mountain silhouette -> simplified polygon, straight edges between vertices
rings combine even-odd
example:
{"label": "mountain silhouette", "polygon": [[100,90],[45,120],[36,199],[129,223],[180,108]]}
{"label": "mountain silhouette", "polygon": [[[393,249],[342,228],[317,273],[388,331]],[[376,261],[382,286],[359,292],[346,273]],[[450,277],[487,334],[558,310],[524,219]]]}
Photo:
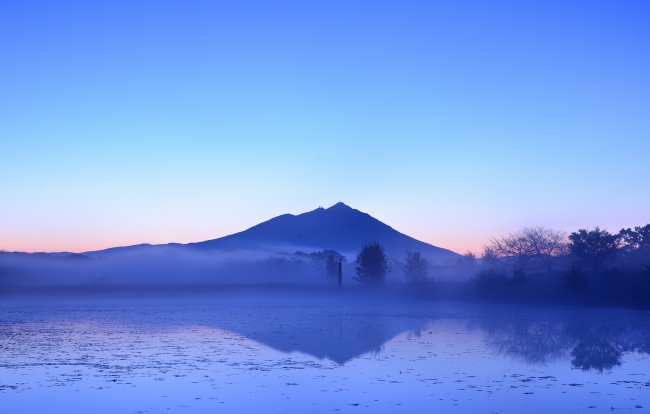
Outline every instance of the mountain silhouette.
{"label": "mountain silhouette", "polygon": [[[398,259],[403,258],[406,251],[418,251],[433,264],[442,265],[453,263],[459,257],[457,253],[425,243],[401,233],[369,215],[340,203],[326,209],[321,208],[298,215],[285,214],[261,223],[241,232],[215,239],[195,243],[140,244],[79,253],[40,253],[0,252],[0,286],[91,286],[95,287],[118,286],[152,286],[161,287],[248,283],[311,284],[325,283],[325,264],[318,261],[324,257],[315,253],[333,249],[346,256],[350,264],[364,243],[377,242],[383,246],[388,257]],[[278,348],[291,348],[292,343],[278,344]],[[348,356],[338,355],[333,360],[345,360]],[[315,355],[326,355],[313,349]]]}
{"label": "mountain silhouette", "polygon": [[254,308],[248,308],[244,311],[237,309],[226,309],[218,318],[209,322],[211,326],[239,334],[261,344],[286,353],[299,352],[313,356],[319,359],[328,359],[340,365],[367,353],[379,354],[386,342],[405,332],[416,335],[432,321],[428,318],[395,316],[390,316],[371,308],[362,305],[353,309],[345,306],[341,308],[333,307],[312,307],[304,308],[298,313],[294,307],[263,307],[261,311]]}
{"label": "mountain silhouette", "polygon": [[425,256],[435,261],[457,258],[457,253],[425,243],[399,232],[368,214],[352,208],[340,202],[326,209],[322,207],[299,215],[284,214],[254,226],[244,231],[220,238],[186,245],[192,249],[215,250],[270,250],[331,249],[346,253],[356,253],[364,243],[376,241],[384,247],[388,255],[401,257],[406,250],[419,251]]}
{"label": "mountain silhouette", "polygon": [[[455,252],[420,241],[402,233],[369,215],[340,202],[328,208],[320,208],[298,215],[284,214],[261,223],[241,232],[215,239],[186,244],[174,243],[153,245],[144,243],[135,245],[113,247],[96,251],[90,251],[79,254],[67,253],[40,253],[48,257],[86,257],[127,256],[138,257],[144,254],[157,253],[208,252],[213,253],[228,252],[293,253],[299,251],[309,252],[330,249],[352,256],[358,252],[363,244],[376,241],[383,246],[388,256],[395,257],[402,257],[406,251],[417,251],[434,263],[444,263],[455,259],[460,256]],[[21,254],[16,252],[11,255]]]}

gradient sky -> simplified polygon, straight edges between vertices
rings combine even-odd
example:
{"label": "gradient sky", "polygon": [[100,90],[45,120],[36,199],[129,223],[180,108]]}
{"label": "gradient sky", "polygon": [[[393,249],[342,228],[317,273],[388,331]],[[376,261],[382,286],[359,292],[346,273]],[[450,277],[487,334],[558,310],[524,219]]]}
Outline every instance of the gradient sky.
{"label": "gradient sky", "polygon": [[650,222],[650,1],[371,1],[224,2],[210,1],[40,2],[0,1],[0,249],[31,251],[81,251],[126,244],[198,241],[228,234],[286,212],[297,213],[343,201],[419,239],[458,251],[477,250],[491,237],[528,225],[543,225],[563,230],[599,225],[612,230]]}

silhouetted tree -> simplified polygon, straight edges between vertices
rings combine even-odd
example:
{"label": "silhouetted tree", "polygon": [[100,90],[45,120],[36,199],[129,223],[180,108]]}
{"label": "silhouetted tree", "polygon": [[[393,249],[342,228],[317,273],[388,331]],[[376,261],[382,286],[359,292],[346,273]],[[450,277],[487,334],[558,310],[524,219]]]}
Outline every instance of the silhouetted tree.
{"label": "silhouetted tree", "polygon": [[472,267],[476,265],[477,261],[477,257],[476,256],[473,252],[469,251],[467,251],[467,252],[458,258],[458,261],[459,265],[464,266]]}
{"label": "silhouetted tree", "polygon": [[521,233],[531,248],[533,256],[547,258],[559,256],[567,253],[567,238],[566,233],[538,226],[536,227],[528,227],[521,230]]}
{"label": "silhouetted tree", "polygon": [[384,282],[386,273],[388,270],[387,258],[381,245],[376,242],[372,242],[362,246],[362,248],[356,258],[356,269],[357,275],[356,280],[367,285],[377,285]]}
{"label": "silhouetted tree", "polygon": [[514,286],[520,286],[526,284],[529,280],[527,275],[524,269],[522,268],[516,268],[513,273],[512,279],[511,279]]}
{"label": "silhouetted tree", "polygon": [[563,274],[563,280],[567,289],[572,292],[575,293],[581,292],[587,290],[589,286],[589,281],[585,275],[580,267],[573,264]]}
{"label": "silhouetted tree", "polygon": [[594,270],[601,270],[607,260],[615,256],[619,245],[619,237],[597,227],[593,230],[589,230],[581,229],[569,235],[570,245],[569,247],[572,255],[581,262]]}
{"label": "silhouetted tree", "polygon": [[483,264],[489,267],[493,267],[497,265],[499,263],[499,259],[496,253],[492,247],[488,245],[489,246],[485,246],[483,251],[482,258]]}
{"label": "silhouetted tree", "polygon": [[415,252],[407,251],[403,267],[404,274],[407,282],[416,285],[424,285],[428,283],[428,261],[422,257],[420,252]]}
{"label": "silhouetted tree", "polygon": [[620,230],[618,237],[621,248],[627,252],[632,252],[638,250],[650,250],[650,223],[642,227],[638,226],[633,229],[629,228]]}
{"label": "silhouetted tree", "polygon": [[477,287],[482,291],[490,292],[491,291],[499,291],[503,289],[514,285],[513,279],[503,272],[492,268],[487,268],[479,271],[475,276],[474,281]]}
{"label": "silhouetted tree", "polygon": [[500,238],[493,238],[486,250],[489,250],[492,255],[497,258],[513,264],[517,267],[522,267],[533,254],[533,250],[521,233],[517,232]]}
{"label": "silhouetted tree", "polygon": [[[482,259],[473,279],[479,289],[510,294],[526,286],[545,289],[551,299],[551,283],[562,281],[567,292],[580,293],[579,300],[602,301],[609,303],[648,304],[650,300],[650,224],[647,225],[621,229],[618,233],[612,234],[597,227],[592,230],[581,229],[565,237],[565,233],[555,231],[540,227],[528,227],[500,238],[492,239],[484,248]],[[463,271],[464,257],[457,261],[457,271]],[[548,275],[543,278],[534,278],[540,274]],[[528,293],[533,293],[529,288]]]}
{"label": "silhouetted tree", "polygon": [[488,257],[492,260],[496,260],[508,264],[513,268],[513,272],[521,276],[528,263],[533,259],[541,263],[550,271],[553,258],[565,254],[567,250],[566,245],[566,237],[565,233],[542,227],[527,227],[503,237],[492,239],[489,244],[485,247],[484,254],[484,263]]}

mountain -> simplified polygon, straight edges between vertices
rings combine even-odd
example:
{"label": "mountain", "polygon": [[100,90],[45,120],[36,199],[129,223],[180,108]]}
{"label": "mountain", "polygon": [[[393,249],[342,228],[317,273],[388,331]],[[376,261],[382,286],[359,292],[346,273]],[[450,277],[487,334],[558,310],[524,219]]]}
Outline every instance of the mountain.
{"label": "mountain", "polygon": [[[40,253],[0,252],[0,288],[10,286],[23,288],[45,287],[80,286],[96,288],[134,286],[164,287],[177,286],[208,286],[222,284],[319,284],[326,283],[324,263],[318,262],[318,256],[311,253],[329,249],[337,251],[352,259],[364,243],[375,241],[381,244],[389,257],[401,258],[407,250],[418,251],[433,264],[453,263],[459,255],[451,251],[430,245],[401,233],[369,215],[338,202],[328,209],[321,208],[298,215],[285,214],[266,221],[241,232],[216,239],[186,244],[173,243],[156,245],[142,244],[81,253]],[[348,268],[344,277],[348,283],[353,275]],[[296,344],[290,342],[277,345],[288,349]],[[319,350],[314,347],[313,352],[319,355]],[[343,354],[335,358],[345,359]]]}
{"label": "mountain", "polygon": [[[313,251],[331,249],[350,256],[356,254],[364,243],[375,241],[381,244],[389,256],[402,257],[407,250],[418,251],[428,259],[435,263],[441,263],[456,259],[459,255],[455,252],[420,241],[402,233],[369,215],[340,202],[328,208],[319,208],[299,215],[287,214],[281,215],[261,223],[241,232],[215,239],[187,244],[173,243],[155,245],[147,244],[114,247],[96,251],[90,251],[79,254],[69,253],[46,253],[30,254],[29,256],[59,257],[63,258],[74,257],[138,256],[151,253],[218,252],[267,253],[280,252],[293,253],[297,251]],[[16,252],[9,255],[22,254]]]}
{"label": "mountain", "polygon": [[202,250],[284,250],[282,251],[333,249],[343,253],[352,254],[356,253],[364,243],[375,241],[383,245],[388,255],[402,257],[407,250],[419,251],[428,258],[435,261],[443,261],[456,258],[457,253],[417,240],[398,231],[367,214],[339,202],[331,207],[318,209],[298,215],[286,214],[276,217],[252,227],[244,231],[220,238],[186,245],[188,248]]}

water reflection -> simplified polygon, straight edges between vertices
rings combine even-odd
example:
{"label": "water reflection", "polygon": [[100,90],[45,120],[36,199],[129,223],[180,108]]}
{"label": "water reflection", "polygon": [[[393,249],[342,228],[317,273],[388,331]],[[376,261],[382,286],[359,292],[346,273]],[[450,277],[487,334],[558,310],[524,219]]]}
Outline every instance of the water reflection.
{"label": "water reflection", "polygon": [[472,308],[442,305],[434,307],[335,305],[321,302],[317,305],[189,305],[15,306],[0,305],[0,399],[4,412],[25,413],[52,411],[69,413],[162,412],[221,412],[244,413],[264,411],[326,413],[350,410],[356,412],[514,412],[545,413],[551,411],[574,412],[645,408],[649,405],[650,371],[650,329],[647,312]]}
{"label": "water reflection", "polygon": [[216,327],[239,334],[264,345],[287,353],[296,351],[322,359],[328,359],[339,364],[343,364],[366,353],[380,354],[384,344],[401,333],[410,332],[417,336],[420,330],[430,322],[428,318],[417,318],[348,309],[334,311],[321,308],[274,308],[272,309],[256,309],[236,313],[230,318],[220,320],[215,323]]}
{"label": "water reflection", "polygon": [[591,370],[602,372],[620,366],[624,353],[650,353],[650,315],[644,312],[622,311],[606,311],[566,310],[550,314],[541,312],[521,312],[515,317],[492,316],[488,318],[481,318],[479,324],[469,324],[485,332],[488,345],[498,353],[532,364],[545,364],[564,359],[569,359],[572,367],[586,371]]}
{"label": "water reflection", "polygon": [[[456,329],[477,329],[485,335],[487,346],[496,353],[534,365],[544,365],[560,360],[568,360],[573,368],[603,372],[620,366],[622,357],[626,353],[650,353],[650,316],[646,312],[589,310],[566,310],[553,312],[518,309],[505,312],[487,310],[483,315],[452,315],[459,321],[466,321]],[[335,312],[318,309],[306,310],[286,309],[275,309],[260,323],[260,315],[256,312],[241,313],[217,324],[219,328],[238,333],[272,348],[285,352],[297,351],[320,358],[325,358],[342,364],[366,353],[380,353],[384,344],[401,333],[407,332],[416,337],[429,325],[448,318],[444,315],[429,314],[421,315],[369,313],[347,310]]]}
{"label": "water reflection", "polygon": [[295,351],[343,364],[367,353],[380,354],[385,343],[405,332],[417,338],[426,327],[441,321],[456,321],[451,330],[479,330],[484,336],[487,347],[498,354],[519,360],[531,365],[544,365],[558,361],[567,360],[573,368],[603,372],[620,366],[623,355],[627,353],[650,353],[650,316],[647,312],[567,309],[554,311],[521,309],[503,311],[485,310],[449,315],[427,312],[389,312],[367,311],[351,308],[334,311],[321,308],[289,308],[249,309],[244,312],[235,312],[229,317],[213,321],[215,327],[236,333],[269,347],[287,353]]}
{"label": "water reflection", "polygon": [[[113,338],[118,327],[122,340],[127,343],[135,337],[139,341],[151,331],[188,331],[188,346],[192,345],[191,333],[198,327],[212,329],[206,341],[216,341],[214,332],[229,332],[284,353],[297,352],[343,365],[365,354],[380,355],[385,344],[405,332],[415,338],[431,326],[444,323],[441,335],[449,338],[464,332],[478,333],[483,339],[484,347],[496,354],[532,365],[547,365],[551,363],[566,361],[568,367],[597,372],[609,371],[621,365],[623,356],[628,353],[650,354],[650,313],[639,311],[588,310],[474,309],[459,309],[444,312],[418,309],[385,310],[357,308],[353,306],[334,309],[326,306],[203,306],[187,307],[151,305],[138,307],[103,307],[75,308],[71,307],[4,309],[0,314],[0,349],[11,350],[18,342],[29,352],[30,341],[37,341],[42,352],[54,341],[76,340],[83,344],[85,333],[99,334],[98,345],[103,335]],[[425,346],[432,346],[436,338],[426,337]]]}

